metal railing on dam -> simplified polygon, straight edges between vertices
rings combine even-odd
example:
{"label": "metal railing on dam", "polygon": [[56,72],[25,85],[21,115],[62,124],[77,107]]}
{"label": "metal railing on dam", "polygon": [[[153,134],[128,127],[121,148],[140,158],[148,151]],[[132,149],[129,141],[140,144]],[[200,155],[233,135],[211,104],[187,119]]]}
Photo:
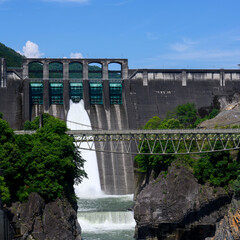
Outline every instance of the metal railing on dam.
{"label": "metal railing on dam", "polygon": [[[229,150],[235,150],[240,148],[240,129],[164,129],[160,130],[71,130],[66,133],[74,137],[77,146],[81,149],[103,152],[108,152],[122,154],[135,154],[154,155],[187,154],[222,151]],[[35,131],[15,131],[16,134],[31,134]]]}

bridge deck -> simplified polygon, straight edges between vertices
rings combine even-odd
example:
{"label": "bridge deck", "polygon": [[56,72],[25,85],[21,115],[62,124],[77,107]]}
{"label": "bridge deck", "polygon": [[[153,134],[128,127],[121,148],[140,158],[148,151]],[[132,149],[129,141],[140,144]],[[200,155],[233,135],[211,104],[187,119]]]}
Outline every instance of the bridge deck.
{"label": "bridge deck", "polygon": [[70,135],[76,135],[74,136],[86,135],[90,136],[91,135],[118,135],[143,134],[240,134],[240,129],[169,129],[149,130],[134,130],[131,129],[127,130],[71,130],[66,132]]}
{"label": "bridge deck", "polygon": [[[74,137],[77,145],[80,149],[114,153],[131,154],[160,155],[171,154],[181,154],[200,153],[221,151],[239,149],[240,147],[240,129],[162,129],[160,130],[71,130],[66,133]],[[16,134],[33,134],[35,131],[15,131]]]}

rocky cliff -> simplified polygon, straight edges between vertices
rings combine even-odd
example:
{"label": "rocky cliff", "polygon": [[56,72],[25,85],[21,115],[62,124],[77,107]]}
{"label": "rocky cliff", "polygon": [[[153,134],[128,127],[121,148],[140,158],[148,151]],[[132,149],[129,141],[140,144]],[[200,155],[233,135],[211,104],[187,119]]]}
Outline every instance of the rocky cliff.
{"label": "rocky cliff", "polygon": [[221,188],[215,188],[205,185],[205,186],[198,184],[191,171],[191,170],[179,163],[175,163],[170,167],[167,175],[161,175],[155,180],[149,183],[138,195],[134,209],[134,216],[137,223],[135,234],[137,239],[159,240],[164,239],[173,240],[197,240],[204,239],[207,237],[213,237],[215,232],[215,223],[217,222],[227,214],[228,208],[232,198]]}
{"label": "rocky cliff", "polygon": [[218,224],[217,222],[217,227],[216,229],[215,236],[211,238],[207,238],[204,240],[239,240],[240,238],[240,205],[239,201],[240,199],[235,199],[235,197],[232,201],[231,205],[227,214]]}
{"label": "rocky cliff", "polygon": [[233,103],[227,104],[221,104],[224,106],[221,110],[221,112],[214,118],[203,122],[197,127],[200,128],[212,128],[219,127],[230,126],[239,125],[240,123],[239,119],[240,115],[240,103],[239,101],[240,97],[238,96],[239,97],[232,102]]}
{"label": "rocky cliff", "polygon": [[23,240],[28,240],[32,239],[37,240],[81,240],[81,229],[79,224],[77,220],[77,216],[76,212],[72,207],[70,203],[64,198],[53,201],[55,202],[45,203],[42,197],[36,193],[31,193],[27,202],[25,203],[19,203],[21,202],[14,203],[10,209],[13,215],[13,219],[12,220],[15,224],[15,229],[16,231],[14,239]]}

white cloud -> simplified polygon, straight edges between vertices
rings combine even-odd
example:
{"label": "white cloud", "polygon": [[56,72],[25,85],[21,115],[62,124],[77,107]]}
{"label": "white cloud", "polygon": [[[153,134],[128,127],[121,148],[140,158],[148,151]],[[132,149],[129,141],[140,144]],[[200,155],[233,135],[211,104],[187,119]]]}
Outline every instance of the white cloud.
{"label": "white cloud", "polygon": [[45,0],[43,1],[52,2],[57,2],[68,3],[72,2],[73,3],[79,3],[84,4],[82,3],[87,3],[91,0]]}
{"label": "white cloud", "polygon": [[82,54],[77,52],[78,53],[72,53],[70,54],[70,58],[83,58],[83,55]]}
{"label": "white cloud", "polygon": [[33,58],[39,58],[43,56],[44,54],[40,52],[39,48],[37,44],[30,41],[27,41],[25,46],[23,46],[23,51],[22,55],[26,56],[24,57]]}
{"label": "white cloud", "polygon": [[192,47],[192,46],[196,44],[197,43],[189,39],[186,38],[185,37],[181,43],[176,43],[171,45],[171,48],[175,51],[179,52],[183,52],[187,50]]}

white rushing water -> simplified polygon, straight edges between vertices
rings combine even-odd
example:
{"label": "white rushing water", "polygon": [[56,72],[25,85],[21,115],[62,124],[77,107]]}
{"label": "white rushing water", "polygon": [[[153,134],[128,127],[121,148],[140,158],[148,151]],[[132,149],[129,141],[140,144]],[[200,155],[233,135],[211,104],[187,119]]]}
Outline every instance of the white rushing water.
{"label": "white rushing water", "polygon": [[[112,239],[117,240],[123,240],[132,239],[135,225],[135,223],[132,212],[126,210],[132,207],[133,200],[133,196],[131,195],[116,196],[106,195],[101,191],[96,153],[93,151],[81,150],[81,157],[86,160],[84,168],[88,175],[88,179],[84,179],[81,184],[75,186],[75,190],[76,194],[79,198],[78,205],[78,220],[82,228],[83,236],[83,240],[108,240]],[[74,103],[70,100],[70,109],[67,118],[67,126],[72,130],[91,130],[91,123],[88,114],[84,108],[84,103],[82,99],[79,103]],[[81,147],[87,147],[87,143],[82,143]],[[84,125],[76,124],[80,123]]]}
{"label": "white rushing water", "polygon": [[[96,152],[94,151],[81,150],[81,157],[87,161],[84,164],[84,168],[88,175],[88,179],[84,178],[81,184],[75,186],[75,191],[78,197],[85,198],[92,198],[100,196],[103,194],[101,190],[99,175],[98,168],[97,160],[96,156]],[[67,125],[69,129],[74,130],[91,130],[91,123],[88,114],[84,108],[84,101],[82,100],[78,103],[73,103],[70,99],[70,108],[67,117]],[[87,143],[82,143],[81,146],[87,148]],[[84,125],[76,124],[80,123]]]}
{"label": "white rushing water", "polygon": [[101,231],[118,230],[130,229],[135,227],[135,222],[134,220],[131,212],[126,212],[121,211],[117,212],[84,212],[80,214],[79,215],[78,220],[81,224],[82,229],[86,232],[96,231],[101,232]]}

